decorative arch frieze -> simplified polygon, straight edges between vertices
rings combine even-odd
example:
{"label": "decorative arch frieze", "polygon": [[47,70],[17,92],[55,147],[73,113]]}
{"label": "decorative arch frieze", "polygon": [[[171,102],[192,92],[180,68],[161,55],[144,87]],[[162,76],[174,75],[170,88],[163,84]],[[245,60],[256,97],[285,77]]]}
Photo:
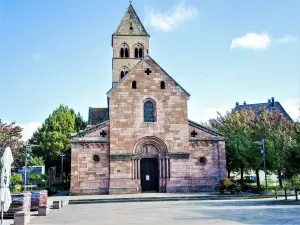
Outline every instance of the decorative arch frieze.
{"label": "decorative arch frieze", "polygon": [[104,151],[105,150],[107,145],[109,144],[105,143],[87,143],[83,142],[81,143],[74,143],[72,144],[76,146],[74,147],[79,147],[83,149],[89,149],[96,148],[100,148],[101,151]]}

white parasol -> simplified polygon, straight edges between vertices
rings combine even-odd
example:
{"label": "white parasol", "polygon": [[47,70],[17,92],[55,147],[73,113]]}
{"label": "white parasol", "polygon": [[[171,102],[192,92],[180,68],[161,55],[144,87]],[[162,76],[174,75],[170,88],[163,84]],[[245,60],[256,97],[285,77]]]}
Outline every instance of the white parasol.
{"label": "white parasol", "polygon": [[6,148],[1,159],[2,168],[1,181],[0,197],[1,205],[2,216],[1,219],[1,225],[3,222],[3,212],[8,210],[12,202],[11,196],[9,188],[11,171],[11,165],[13,161],[13,159],[10,147],[6,147]]}

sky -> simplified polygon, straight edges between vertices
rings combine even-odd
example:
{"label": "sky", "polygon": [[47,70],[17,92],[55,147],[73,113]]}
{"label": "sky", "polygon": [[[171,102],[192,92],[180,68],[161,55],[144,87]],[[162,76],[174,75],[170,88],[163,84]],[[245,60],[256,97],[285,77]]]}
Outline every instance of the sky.
{"label": "sky", "polygon": [[[234,107],[236,102],[258,103],[267,102],[269,98],[273,97],[282,104],[291,117],[295,119],[299,116],[300,96],[300,1],[296,0],[283,1],[265,0],[240,1],[234,0],[133,0],[132,4],[150,36],[150,55],[186,90],[191,94],[188,106],[189,119],[200,122],[216,116],[217,110],[222,113]],[[42,0],[34,0],[18,1],[0,0],[0,119],[4,122],[15,122],[24,128],[22,139],[26,140],[60,104],[67,105],[83,115],[84,119],[88,120],[88,107],[106,107],[106,93],[111,87],[112,73],[111,69],[112,57],[111,36],[119,24],[129,5],[129,1],[123,0],[106,1],[94,0]]]}

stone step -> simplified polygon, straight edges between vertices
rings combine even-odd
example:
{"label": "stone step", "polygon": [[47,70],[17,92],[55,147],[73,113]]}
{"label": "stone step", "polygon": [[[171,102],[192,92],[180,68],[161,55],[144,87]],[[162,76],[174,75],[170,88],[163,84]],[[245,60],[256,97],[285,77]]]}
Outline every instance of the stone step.
{"label": "stone step", "polygon": [[156,197],[151,197],[129,198],[110,198],[84,199],[77,199],[69,200],[69,204],[88,204],[109,203],[113,203],[132,202],[144,202],[165,201],[185,201],[216,200],[231,200],[246,199],[250,199],[271,198],[275,198],[275,196],[250,195],[244,196],[246,195],[212,195],[210,196],[174,196],[160,197],[162,196]]}

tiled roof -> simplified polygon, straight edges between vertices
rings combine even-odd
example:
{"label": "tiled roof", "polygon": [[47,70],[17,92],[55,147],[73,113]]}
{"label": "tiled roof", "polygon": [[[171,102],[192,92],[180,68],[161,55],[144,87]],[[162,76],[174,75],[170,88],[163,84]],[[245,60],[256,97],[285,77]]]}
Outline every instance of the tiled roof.
{"label": "tiled roof", "polygon": [[275,102],[274,100],[269,100],[268,103],[262,103],[250,104],[236,105],[234,109],[239,111],[244,109],[247,110],[251,110],[256,114],[254,115],[259,115],[259,114],[262,109],[266,109],[270,112],[273,112],[278,111],[283,114],[283,115],[287,120],[292,121],[293,121],[292,119],[285,110],[279,102]]}
{"label": "tiled roof", "polygon": [[108,120],[109,120],[109,112],[108,108],[91,108],[90,106],[89,110],[88,123],[90,125],[96,125]]}
{"label": "tiled roof", "polygon": [[[149,36],[138,16],[132,5],[133,4],[130,4],[118,27],[114,33],[113,35],[134,35],[145,36]],[[130,23],[132,23],[131,26],[134,27],[134,26],[138,29],[134,29],[134,32],[132,32],[128,33],[129,29]],[[125,29],[121,29],[125,27],[127,28]],[[123,31],[126,30],[126,32]]]}

